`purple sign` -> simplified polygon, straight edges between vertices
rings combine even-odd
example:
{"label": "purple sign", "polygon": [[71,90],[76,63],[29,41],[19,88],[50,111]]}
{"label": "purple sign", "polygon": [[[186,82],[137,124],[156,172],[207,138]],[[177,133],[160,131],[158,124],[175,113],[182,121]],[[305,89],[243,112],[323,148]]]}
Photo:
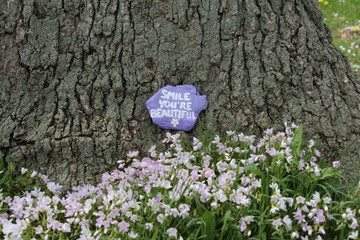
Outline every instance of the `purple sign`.
{"label": "purple sign", "polygon": [[146,107],[152,119],[153,123],[164,129],[190,131],[194,126],[198,117],[199,113],[207,107],[206,95],[199,95],[197,88],[192,85],[181,85],[175,86],[167,85],[161,89],[146,102]]}

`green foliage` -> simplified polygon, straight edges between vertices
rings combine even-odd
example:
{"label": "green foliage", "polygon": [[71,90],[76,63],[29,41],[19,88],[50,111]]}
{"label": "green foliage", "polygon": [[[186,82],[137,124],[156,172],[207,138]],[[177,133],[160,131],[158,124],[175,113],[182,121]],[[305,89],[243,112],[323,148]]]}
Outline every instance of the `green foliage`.
{"label": "green foliage", "polygon": [[292,147],[291,145],[292,152],[294,156],[294,157],[298,158],[300,155],[302,147],[303,142],[302,141],[303,129],[303,125],[299,125],[299,126],[295,131],[294,138],[292,142]]}
{"label": "green foliage", "polygon": [[10,196],[11,197],[18,196],[22,196],[24,192],[34,190],[32,189],[39,188],[46,189],[44,183],[41,183],[40,178],[36,177],[34,173],[29,171],[25,168],[17,169],[15,165],[10,161],[9,157],[4,157],[0,151],[0,188],[2,193],[4,197]]}
{"label": "green foliage", "polygon": [[214,240],[215,238],[216,222],[214,214],[210,211],[206,211],[201,217],[203,224],[201,225],[202,235],[205,236],[204,240]]}

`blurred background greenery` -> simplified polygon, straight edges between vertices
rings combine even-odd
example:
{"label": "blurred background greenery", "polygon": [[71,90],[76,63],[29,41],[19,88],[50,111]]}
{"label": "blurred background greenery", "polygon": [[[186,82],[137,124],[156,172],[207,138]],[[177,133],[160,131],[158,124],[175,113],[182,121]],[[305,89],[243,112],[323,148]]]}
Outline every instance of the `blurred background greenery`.
{"label": "blurred background greenery", "polygon": [[331,31],[333,36],[333,44],[343,52],[343,54],[347,56],[352,69],[357,76],[360,81],[360,0],[318,0],[321,9],[323,13],[323,17],[324,21]]}

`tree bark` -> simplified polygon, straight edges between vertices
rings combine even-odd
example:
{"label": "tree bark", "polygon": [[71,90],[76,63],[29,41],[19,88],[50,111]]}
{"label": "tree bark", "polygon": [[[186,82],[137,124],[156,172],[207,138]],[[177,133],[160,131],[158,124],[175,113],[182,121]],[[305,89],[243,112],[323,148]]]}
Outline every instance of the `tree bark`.
{"label": "tree bark", "polygon": [[345,149],[349,149],[346,164],[356,170],[351,171],[355,176],[359,171],[358,148],[360,141],[360,85],[350,71],[346,58],[332,45],[330,32],[324,23],[316,0],[192,0],[6,0],[0,6],[0,105],[0,150],[10,156],[11,160],[20,165],[32,168],[47,174],[54,180],[67,185],[92,182],[104,172],[115,167],[118,160],[124,157],[128,150],[143,149],[160,141],[166,132],[152,124],[145,107],[145,101],[164,85],[193,84],[199,88],[200,93],[208,96],[209,106],[200,118],[197,127],[190,134],[209,128],[218,130],[237,129],[249,134],[259,134],[268,127],[281,126],[284,121],[304,123],[306,139],[314,138],[327,160],[337,160]]}

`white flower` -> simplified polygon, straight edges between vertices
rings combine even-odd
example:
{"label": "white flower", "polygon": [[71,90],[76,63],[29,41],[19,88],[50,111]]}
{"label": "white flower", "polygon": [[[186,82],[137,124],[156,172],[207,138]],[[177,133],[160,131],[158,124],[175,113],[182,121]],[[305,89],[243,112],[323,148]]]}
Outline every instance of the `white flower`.
{"label": "white flower", "polygon": [[159,214],[157,217],[157,221],[160,223],[162,223],[164,221],[165,217],[163,214]]}
{"label": "white flower", "polygon": [[219,206],[217,202],[213,202],[209,205],[211,205],[211,207],[215,209]]}
{"label": "white flower", "polygon": [[231,136],[235,134],[235,132],[233,131],[226,131],[227,135]]}
{"label": "white flower", "polygon": [[226,195],[224,194],[223,190],[220,189],[220,190],[215,193],[214,194],[214,198],[215,200],[219,200],[221,202],[225,202],[227,199]]}
{"label": "white flower", "polygon": [[272,224],[277,230],[279,227],[279,226],[283,225],[282,220],[283,219],[279,218],[275,220],[272,222]]}
{"label": "white flower", "polygon": [[35,232],[36,234],[40,234],[43,233],[43,228],[40,226],[39,226],[35,228]]}
{"label": "white flower", "polygon": [[136,157],[137,156],[139,152],[137,151],[131,151],[127,153],[127,156],[130,157]]}
{"label": "white flower", "polygon": [[2,233],[3,231],[4,235],[8,235],[9,239],[19,240],[22,239],[22,232],[27,228],[27,224],[25,220],[21,220],[17,219],[15,224],[11,223],[11,221],[7,221],[3,224],[2,229]]}
{"label": "white flower", "polygon": [[145,226],[146,229],[151,230],[152,230],[153,226],[153,224],[151,223],[146,223]]}
{"label": "white flower", "polygon": [[169,228],[166,232],[167,232],[167,234],[171,237],[177,237],[177,229],[173,228]]}
{"label": "white flower", "polygon": [[296,232],[292,232],[291,237],[292,238],[299,238],[299,234]]}
{"label": "white flower", "polygon": [[137,234],[132,231],[127,235],[131,238],[135,238],[134,239],[138,237],[138,234]]}
{"label": "white flower", "polygon": [[220,161],[220,163],[219,161],[216,165],[219,171],[222,172],[226,170],[228,167],[229,169],[229,165],[225,162]]}
{"label": "white flower", "polygon": [[179,120],[177,119],[172,119],[171,124],[175,127],[179,124]]}
{"label": "white flower", "polygon": [[62,231],[65,232],[71,232],[71,227],[69,223],[64,223],[61,228]]}
{"label": "white flower", "polygon": [[323,200],[324,203],[326,204],[330,204],[332,199],[328,197],[325,197]]}
{"label": "white flower", "polygon": [[271,183],[269,186],[271,187],[269,188],[276,189],[278,188],[278,184],[276,183]]}
{"label": "white flower", "polygon": [[254,221],[254,216],[248,216],[241,218],[241,220],[247,222],[245,223],[249,224]]}
{"label": "white flower", "polygon": [[21,170],[21,174],[23,175],[29,170],[27,169],[22,167]]}
{"label": "white flower", "polygon": [[356,239],[358,236],[358,231],[354,232],[351,232],[351,233],[348,238],[351,239]]}
{"label": "white flower", "polygon": [[85,213],[88,213],[92,208],[92,204],[96,202],[96,200],[94,199],[88,199],[85,201],[84,208],[85,209],[83,209]]}
{"label": "white flower", "polygon": [[60,193],[62,188],[63,188],[60,184],[52,182],[48,182],[47,184],[47,188],[52,192],[55,194],[56,194]]}
{"label": "white flower", "polygon": [[301,196],[300,196],[296,198],[296,203],[299,204],[304,204],[305,202],[305,198]]}
{"label": "white flower", "polygon": [[272,214],[277,212],[278,210],[279,212],[279,208],[277,207],[273,207],[270,209],[270,213],[272,213]]}

